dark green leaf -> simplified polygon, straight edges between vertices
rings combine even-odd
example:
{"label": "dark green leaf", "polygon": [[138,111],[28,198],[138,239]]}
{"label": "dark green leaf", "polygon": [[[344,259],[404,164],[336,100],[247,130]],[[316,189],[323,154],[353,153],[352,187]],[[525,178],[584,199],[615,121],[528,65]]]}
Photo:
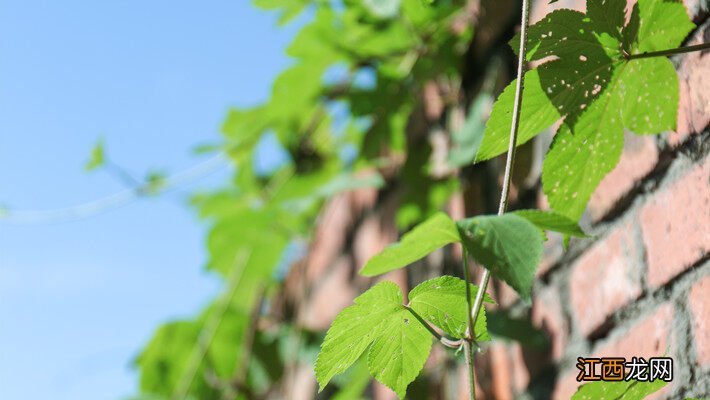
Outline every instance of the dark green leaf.
{"label": "dark green leaf", "polygon": [[473,257],[477,261],[490,271],[493,276],[504,281],[519,293],[520,297],[529,301],[531,288],[542,253],[542,235],[537,227],[524,218],[513,214],[506,214],[498,216],[480,216],[456,222],[464,246]]}

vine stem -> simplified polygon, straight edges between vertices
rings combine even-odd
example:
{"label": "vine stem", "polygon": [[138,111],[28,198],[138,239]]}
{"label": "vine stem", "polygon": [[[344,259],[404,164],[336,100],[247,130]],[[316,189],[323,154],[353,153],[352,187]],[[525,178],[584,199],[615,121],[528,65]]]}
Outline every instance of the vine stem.
{"label": "vine stem", "polygon": [[648,58],[665,56],[669,56],[679,54],[710,49],[710,43],[704,43],[695,45],[663,50],[651,52],[646,52],[638,54],[629,54],[625,55],[626,60],[630,60]]}
{"label": "vine stem", "polygon": [[[463,342],[466,362],[468,372],[469,400],[476,400],[475,391],[475,358],[473,350],[473,341],[475,337],[474,320],[471,313],[467,313],[468,315],[467,320],[468,324]],[[462,256],[463,258],[463,269],[466,286],[465,292],[466,294],[466,298],[469,309],[472,309],[473,305],[470,287],[471,280],[468,262],[468,253],[464,246],[463,248]]]}
{"label": "vine stem", "polygon": [[224,293],[220,299],[214,312],[209,318],[200,332],[196,343],[189,357],[187,364],[182,373],[174,391],[171,397],[172,400],[185,400],[188,396],[189,391],[212,342],[233,298],[245,268],[251,255],[251,251],[241,251],[237,255],[229,275],[228,285]]}
{"label": "vine stem", "polygon": [[[517,79],[510,136],[500,201],[498,215],[503,214],[506,210],[508,203],[508,198],[511,181],[518,132],[520,120],[521,106],[523,95],[524,80],[529,14],[529,0],[522,0],[521,35],[517,72]],[[484,268],[469,318],[472,321],[470,326],[474,326],[480,310],[490,277],[490,271]],[[474,355],[472,351],[469,351],[471,361],[469,365],[469,374],[473,379],[474,363]],[[469,345],[473,342],[473,338],[475,338],[475,331],[472,330]],[[474,388],[471,388],[471,399],[475,399]],[[465,275],[468,276],[467,270]]]}

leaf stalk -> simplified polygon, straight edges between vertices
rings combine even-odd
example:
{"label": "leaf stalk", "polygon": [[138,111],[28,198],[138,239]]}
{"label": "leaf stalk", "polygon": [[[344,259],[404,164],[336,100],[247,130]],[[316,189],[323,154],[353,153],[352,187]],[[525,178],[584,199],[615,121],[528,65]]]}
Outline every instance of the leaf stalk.
{"label": "leaf stalk", "polygon": [[710,49],[710,43],[704,43],[695,45],[663,50],[651,52],[647,52],[636,54],[630,54],[624,53],[624,58],[628,61],[636,59],[650,58],[657,57],[669,56],[673,55],[705,50]]}

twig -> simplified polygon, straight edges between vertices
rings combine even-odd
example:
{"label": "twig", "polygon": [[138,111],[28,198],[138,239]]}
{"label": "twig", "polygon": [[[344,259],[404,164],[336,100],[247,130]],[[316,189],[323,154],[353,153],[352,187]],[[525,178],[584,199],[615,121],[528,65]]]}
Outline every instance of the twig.
{"label": "twig", "polygon": [[[469,400],[475,400],[475,369],[473,348],[474,328],[474,321],[471,313],[467,313],[467,321],[468,325],[464,336],[463,341],[466,363],[468,370]],[[468,254],[464,246],[462,255],[463,259],[463,269],[465,281],[465,289],[467,305],[469,310],[473,309],[473,305],[470,288],[471,280],[468,262]]]}
{"label": "twig", "polygon": [[638,54],[624,54],[624,59],[629,60],[666,56],[710,49],[710,43],[704,43],[695,45],[663,50],[650,52],[646,52]]}
{"label": "twig", "polygon": [[[265,289],[263,283],[258,290],[258,299],[251,313],[247,333],[243,343],[235,370],[235,375],[230,386],[239,391],[246,386],[250,361],[253,351],[254,342],[256,337],[256,333],[258,329],[258,322],[264,302],[265,294]],[[233,398],[235,394],[227,392],[225,392],[225,399]]]}
{"label": "twig", "polygon": [[237,254],[229,277],[227,289],[219,301],[215,311],[210,317],[201,331],[198,337],[197,342],[191,353],[190,357],[181,377],[171,398],[174,400],[182,400],[186,399],[195,377],[204,359],[213,339],[230,304],[242,275],[250,257],[250,252],[246,251],[242,251]]}

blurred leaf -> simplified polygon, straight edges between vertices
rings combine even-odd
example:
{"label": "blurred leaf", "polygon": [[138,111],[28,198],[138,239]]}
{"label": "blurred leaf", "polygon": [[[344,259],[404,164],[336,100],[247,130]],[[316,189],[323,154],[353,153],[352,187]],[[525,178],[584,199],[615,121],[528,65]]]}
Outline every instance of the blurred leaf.
{"label": "blurred leaf", "polygon": [[281,13],[278,21],[280,25],[286,24],[299,15],[307,5],[311,3],[311,0],[252,0],[255,6],[268,10],[279,9]]}
{"label": "blurred leaf", "polygon": [[475,158],[481,143],[485,129],[485,122],[490,112],[490,108],[493,102],[493,97],[485,92],[474,99],[471,105],[463,127],[452,135],[453,145],[448,157],[447,162],[451,167],[461,167],[471,163]]}
{"label": "blurred leaf", "polygon": [[100,139],[94,146],[91,151],[89,160],[87,162],[84,167],[84,170],[88,172],[93,171],[104,166],[105,162],[104,140]]}
{"label": "blurred leaf", "polygon": [[379,173],[371,173],[364,176],[347,172],[343,172],[324,184],[314,190],[306,197],[298,198],[284,202],[283,206],[290,210],[303,210],[317,201],[332,197],[339,193],[354,190],[368,188],[379,188],[383,186],[385,182]]}
{"label": "blurred leaf", "polygon": [[365,276],[375,276],[403,267],[427,255],[433,251],[448,244],[461,240],[455,224],[445,213],[438,213],[403,236],[401,241],[390,245],[381,252],[370,259],[359,273]]}
{"label": "blurred leaf", "polygon": [[364,400],[363,393],[369,384],[371,379],[366,360],[362,360],[357,362],[347,375],[347,379],[344,380],[344,383],[340,390],[332,397],[332,400]]}
{"label": "blurred leaf", "polygon": [[363,0],[363,5],[373,14],[378,17],[383,18],[393,18],[398,14],[401,0]]}
{"label": "blurred leaf", "polygon": [[550,342],[549,338],[544,332],[533,326],[529,319],[518,319],[510,317],[506,312],[499,311],[488,314],[488,332],[495,338],[509,339],[518,342],[525,347],[540,351],[544,351],[549,348]]}
{"label": "blurred leaf", "polygon": [[167,183],[167,179],[165,174],[157,171],[150,171],[145,180],[145,184],[142,188],[143,192],[149,195],[157,195],[165,188]]}

